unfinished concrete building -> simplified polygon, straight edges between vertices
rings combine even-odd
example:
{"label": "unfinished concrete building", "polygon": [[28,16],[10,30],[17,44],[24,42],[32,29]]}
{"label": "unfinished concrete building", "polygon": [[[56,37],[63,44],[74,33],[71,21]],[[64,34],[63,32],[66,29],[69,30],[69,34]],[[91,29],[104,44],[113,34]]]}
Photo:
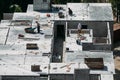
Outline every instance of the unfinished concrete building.
{"label": "unfinished concrete building", "polygon": [[[68,3],[65,5],[52,5],[50,1],[51,0],[34,0],[34,4],[29,4],[26,13],[14,13],[13,18],[12,20],[2,20],[0,26],[0,80],[56,80],[114,80],[113,78],[113,74],[115,74],[113,55],[112,46],[112,32],[113,18],[111,4],[109,3]],[[40,24],[40,33],[37,33],[36,26],[36,22],[37,20]],[[34,28],[35,30],[31,32],[32,31],[27,31],[28,28]],[[70,14],[68,8],[72,9],[72,14]],[[47,5],[47,7],[43,6]]]}

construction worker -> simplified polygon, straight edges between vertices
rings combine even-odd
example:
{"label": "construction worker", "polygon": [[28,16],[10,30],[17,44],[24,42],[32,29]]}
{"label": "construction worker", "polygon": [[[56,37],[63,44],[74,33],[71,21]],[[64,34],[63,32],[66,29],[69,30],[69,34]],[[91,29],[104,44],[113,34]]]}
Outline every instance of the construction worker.
{"label": "construction worker", "polygon": [[37,27],[37,32],[40,33],[40,23],[39,25],[38,21],[36,21]]}
{"label": "construction worker", "polygon": [[80,22],[78,25],[78,39],[80,37],[81,29],[82,27]]}
{"label": "construction worker", "polygon": [[73,15],[73,11],[69,8],[68,7],[68,12],[71,17]]}

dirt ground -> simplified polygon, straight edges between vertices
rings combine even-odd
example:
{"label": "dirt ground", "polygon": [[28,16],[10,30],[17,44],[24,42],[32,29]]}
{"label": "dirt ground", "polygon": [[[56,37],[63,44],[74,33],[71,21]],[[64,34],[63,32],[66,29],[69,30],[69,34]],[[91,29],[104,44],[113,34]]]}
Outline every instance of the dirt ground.
{"label": "dirt ground", "polygon": [[120,70],[120,56],[117,56],[114,60],[115,65],[115,69]]}
{"label": "dirt ground", "polygon": [[120,42],[118,42],[114,44],[114,57],[115,69],[120,71]]}
{"label": "dirt ground", "polygon": [[120,29],[120,23],[116,23],[112,26],[114,26],[113,29],[114,31]]}

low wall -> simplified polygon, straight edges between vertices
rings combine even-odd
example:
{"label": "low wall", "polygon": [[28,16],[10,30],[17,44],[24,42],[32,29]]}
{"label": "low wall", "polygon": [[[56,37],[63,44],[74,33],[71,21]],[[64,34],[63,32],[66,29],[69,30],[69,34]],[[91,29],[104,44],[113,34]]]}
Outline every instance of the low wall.
{"label": "low wall", "polygon": [[83,43],[82,46],[83,44],[83,50],[85,51],[96,50],[100,51],[99,50],[101,51],[102,50],[105,51],[103,50],[107,51],[111,51],[111,45],[109,44],[99,44],[87,43]]}

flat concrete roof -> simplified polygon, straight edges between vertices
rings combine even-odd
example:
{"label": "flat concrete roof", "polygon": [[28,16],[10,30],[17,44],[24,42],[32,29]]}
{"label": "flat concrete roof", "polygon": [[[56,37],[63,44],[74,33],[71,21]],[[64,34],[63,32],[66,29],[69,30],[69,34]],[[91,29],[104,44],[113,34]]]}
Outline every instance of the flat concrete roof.
{"label": "flat concrete roof", "polygon": [[[51,20],[64,20],[62,21],[66,20],[70,20],[85,21],[113,21],[113,19],[112,8],[111,3],[67,3],[67,5],[53,5],[53,7],[58,7],[58,6],[63,8],[63,10],[61,10],[64,14],[65,18],[59,18],[58,16],[58,12],[54,12],[54,9],[51,13],[50,11],[51,16]],[[33,10],[33,5],[31,4],[29,5],[28,6],[27,10],[28,14],[30,12],[38,12]],[[71,8],[73,12],[73,16],[69,16],[68,12],[68,8]],[[47,13],[49,13],[48,11]]]}
{"label": "flat concrete roof", "polygon": [[[46,74],[48,73],[48,69],[44,69],[44,68],[47,64],[47,67],[50,61],[50,57],[48,56],[43,56],[44,53],[48,53],[51,52],[52,37],[47,38],[45,35],[52,35],[52,28],[48,26],[44,26],[44,28],[41,24],[41,29],[43,34],[38,33],[34,34],[25,33],[24,29],[29,27],[31,26],[17,26],[11,25],[11,21],[1,21],[0,30],[1,34],[0,39],[2,43],[0,45],[0,72],[1,70],[0,75],[10,75],[15,76],[13,75],[24,76],[39,76],[40,74]],[[30,50],[26,49],[26,44],[28,43],[36,43],[38,45],[39,49],[37,50]],[[43,66],[43,69],[41,66],[42,72],[37,73],[31,71],[31,65],[39,65]],[[18,36],[19,34],[23,34],[25,37],[20,39]],[[36,24],[33,21],[32,25]],[[5,35],[9,34],[8,35],[8,36]],[[5,43],[6,40],[6,45]],[[4,28],[3,26],[4,24]],[[45,63],[45,66],[44,65]]]}
{"label": "flat concrete roof", "polygon": [[10,21],[8,20],[2,20],[0,26],[0,38],[1,36],[0,41],[0,45],[4,45],[6,41],[7,35],[9,29],[9,25]]}
{"label": "flat concrete roof", "polygon": [[111,4],[109,3],[69,3],[68,2],[67,7],[72,9],[73,10],[73,14],[76,15],[71,17],[70,15],[68,18],[68,19],[73,20],[81,20],[85,21],[83,20],[94,21],[113,21],[113,17]]}
{"label": "flat concrete roof", "polygon": [[[0,45],[0,65],[2,65],[0,69],[3,72],[0,72],[1,75],[32,75],[37,76],[41,74],[63,74],[61,73],[69,74],[73,74],[75,68],[86,68],[86,66],[84,66],[84,58],[89,57],[93,58],[97,58],[101,57],[104,59],[104,63],[108,68],[107,70],[103,71],[96,70],[92,70],[91,69],[90,74],[110,74],[114,73],[113,55],[111,52],[86,52],[81,50],[80,52],[66,52],[64,55],[64,62],[66,63],[50,63],[50,57],[46,56],[43,56],[43,53],[48,53],[51,51],[52,37],[50,38],[45,38],[45,34],[49,34],[49,31],[51,34],[52,30],[53,32],[52,27],[53,29],[52,24],[51,22],[51,27],[47,26],[42,26],[45,24],[41,24],[41,29],[44,34],[29,34],[24,32],[24,29],[30,26],[13,26],[9,24],[11,24],[10,21],[1,21],[2,23],[0,24],[6,26],[2,28],[4,33],[4,28],[10,28],[9,31],[9,34],[5,39],[3,38],[6,34],[2,36],[0,36],[2,40],[4,40],[5,41],[7,37],[6,45]],[[39,48],[38,50],[27,50],[26,48],[26,44],[29,43],[37,43]],[[31,71],[31,65],[39,65],[43,66],[42,72],[35,73]],[[75,63],[72,67],[71,65],[71,69],[68,73],[67,69],[63,68],[59,69],[56,71],[52,68],[56,67],[58,68],[61,66],[71,63],[71,62]],[[25,37],[26,38],[33,38],[31,39],[19,39],[18,36],[19,34],[23,34]],[[32,24],[33,25],[35,25],[34,20]],[[51,67],[49,70],[48,66],[52,66]],[[77,65],[80,64],[80,67]],[[16,69],[14,72],[14,68]],[[7,34],[8,32],[8,31],[6,32]],[[46,67],[47,65],[47,69]],[[13,66],[15,67],[12,67]],[[8,70],[9,69],[11,70]]]}
{"label": "flat concrete roof", "polygon": [[[14,13],[13,18],[13,20],[31,20],[32,24],[27,26],[25,25],[16,26],[16,25],[12,25],[11,26],[11,21],[7,20],[2,20],[0,26],[0,75],[8,75],[15,76],[13,75],[22,76],[40,76],[40,74],[73,74],[75,68],[87,68],[85,64],[84,63],[84,58],[103,58],[104,62],[104,63],[107,68],[104,68],[104,70],[92,70],[91,69],[90,74],[102,74],[102,78],[105,79],[109,76],[111,77],[111,80],[113,79],[111,75],[115,73],[114,67],[113,56],[112,52],[98,52],[82,51],[82,46],[79,46],[79,47],[78,50],[71,52],[65,52],[64,55],[64,62],[62,63],[50,63],[50,56],[43,56],[43,53],[47,53],[51,52],[53,37],[53,23],[55,23],[51,20],[59,20],[63,21],[65,20],[69,20],[90,21],[112,21],[113,19],[111,5],[110,3],[69,3],[66,5],[52,5],[56,7],[58,6],[62,7],[66,10],[63,11],[65,15],[65,18],[61,19],[58,16],[58,12],[44,12],[46,13],[41,12],[33,11],[33,5],[28,5],[28,8],[27,13]],[[33,34],[29,34],[24,31],[25,28],[33,27],[33,29],[36,25],[35,26],[35,21],[39,21],[41,26],[41,32],[44,34],[37,34],[39,33]],[[39,49],[37,50],[30,50],[26,49],[26,44],[28,43],[35,43],[38,45]],[[31,69],[31,65],[40,65],[40,70],[41,68],[42,72],[32,72]],[[67,8],[69,7],[73,10],[74,16],[69,16],[67,12]],[[22,34],[26,37],[19,39],[18,37],[19,34]],[[69,38],[67,38],[68,44],[68,46],[72,45],[70,46],[78,47],[78,46],[69,44]],[[85,42],[92,42],[92,41],[91,37],[88,37],[88,41]],[[45,15],[49,13],[52,16],[49,18]],[[64,65],[70,65],[70,68],[72,69],[68,70],[68,68]],[[71,36],[70,38],[71,42],[74,41],[73,44],[75,43],[75,40],[71,40],[72,38]],[[44,36],[49,36],[47,35],[51,35],[51,37],[46,37]],[[73,38],[75,38],[73,34]],[[96,10],[100,9],[99,10],[99,11]],[[14,22],[12,23],[13,24],[14,24]],[[80,48],[80,52],[79,50]]]}

